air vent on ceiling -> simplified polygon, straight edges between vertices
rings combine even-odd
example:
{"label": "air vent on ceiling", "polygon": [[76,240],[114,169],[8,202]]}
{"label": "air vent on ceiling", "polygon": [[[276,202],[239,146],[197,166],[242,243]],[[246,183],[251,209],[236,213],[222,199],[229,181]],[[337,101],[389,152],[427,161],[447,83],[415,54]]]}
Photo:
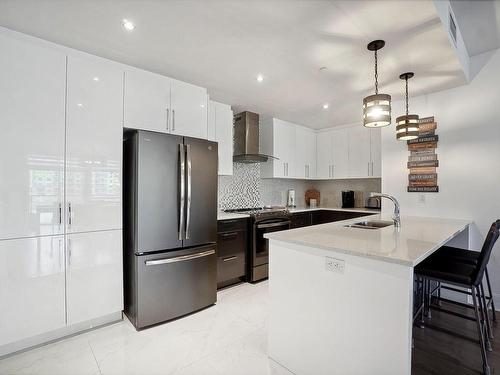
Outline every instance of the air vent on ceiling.
{"label": "air vent on ceiling", "polygon": [[455,45],[455,48],[457,45],[457,32],[456,23],[453,15],[450,8],[449,13],[449,32]]}

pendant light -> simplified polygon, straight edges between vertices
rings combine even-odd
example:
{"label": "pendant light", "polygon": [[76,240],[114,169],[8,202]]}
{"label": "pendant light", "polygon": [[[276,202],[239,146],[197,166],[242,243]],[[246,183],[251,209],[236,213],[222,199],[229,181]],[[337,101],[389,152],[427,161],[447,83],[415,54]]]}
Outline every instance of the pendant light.
{"label": "pendant light", "polygon": [[400,75],[399,78],[405,81],[405,92],[406,110],[406,114],[402,116],[397,117],[396,122],[396,136],[398,140],[409,140],[418,138],[419,130],[419,116],[414,114],[409,115],[408,104],[409,99],[408,96],[408,80],[414,76],[414,72],[408,72]]}
{"label": "pendant light", "polygon": [[374,51],[375,61],[375,94],[368,96],[363,99],[363,126],[372,128],[388,126],[391,122],[391,96],[386,94],[378,94],[378,60],[377,51],[385,46],[385,41],[381,40],[377,40],[370,42],[367,46],[368,51]]}

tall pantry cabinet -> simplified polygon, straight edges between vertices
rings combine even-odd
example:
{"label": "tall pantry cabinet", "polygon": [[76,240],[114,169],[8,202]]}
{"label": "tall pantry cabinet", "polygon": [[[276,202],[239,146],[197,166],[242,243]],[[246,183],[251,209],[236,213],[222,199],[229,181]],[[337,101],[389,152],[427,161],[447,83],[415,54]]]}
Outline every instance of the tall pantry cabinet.
{"label": "tall pantry cabinet", "polygon": [[0,83],[0,120],[3,142],[0,151],[0,300],[0,355],[22,347],[18,342],[69,326],[120,312],[123,306],[122,277],[121,169],[123,98],[123,71],[118,64],[84,54],[71,54],[50,44],[0,29]]}

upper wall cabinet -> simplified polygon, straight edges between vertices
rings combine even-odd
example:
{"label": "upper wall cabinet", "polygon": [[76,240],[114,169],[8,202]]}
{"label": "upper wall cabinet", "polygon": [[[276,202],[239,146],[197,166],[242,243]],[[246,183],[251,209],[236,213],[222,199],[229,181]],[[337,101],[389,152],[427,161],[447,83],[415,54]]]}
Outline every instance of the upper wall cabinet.
{"label": "upper wall cabinet", "polygon": [[316,133],[311,129],[300,126],[296,126],[295,139],[294,177],[304,179],[316,178]]}
{"label": "upper wall cabinet", "polygon": [[380,177],[381,173],[381,144],[380,129],[368,129],[361,126],[353,127],[317,132],[317,177],[320,179],[334,179],[357,178]]}
{"label": "upper wall cabinet", "polygon": [[123,103],[121,95],[123,84],[123,71],[119,65],[94,57],[83,57],[70,55],[68,57],[67,74],[66,172],[66,216],[67,233],[84,232],[99,230],[121,229],[122,225],[121,194],[122,126]]}
{"label": "upper wall cabinet", "polygon": [[170,79],[166,77],[145,71],[137,70],[128,70],[125,72],[124,89],[124,126],[128,128],[133,128],[161,132],[168,132],[168,128],[170,117]]}
{"label": "upper wall cabinet", "polygon": [[381,177],[382,173],[381,168],[381,157],[382,159],[381,150],[381,129],[380,128],[376,129],[371,129],[370,132],[371,157],[371,177]]}
{"label": "upper wall cabinet", "polygon": [[62,52],[42,46],[32,41],[23,40],[0,34],[0,125],[3,140],[0,153],[0,239],[40,236],[62,233],[64,158],[66,56]]}
{"label": "upper wall cabinet", "polygon": [[294,164],[296,153],[295,149],[296,135],[296,128],[294,124],[274,118],[265,118],[261,120],[260,129],[260,152],[264,154],[271,155],[278,159],[271,159],[267,162],[261,164],[261,176],[265,178],[293,178],[297,177],[297,169]]}
{"label": "upper wall cabinet", "polygon": [[206,139],[207,135],[207,94],[206,89],[173,79],[141,70],[127,70],[125,74],[124,89],[124,116],[123,121],[124,127],[148,130]]}
{"label": "upper wall cabinet", "polygon": [[322,179],[345,178],[349,178],[348,137],[348,133],[347,129],[337,129],[335,130],[331,130],[319,132],[317,134],[317,178]]}
{"label": "upper wall cabinet", "polygon": [[209,140],[218,142],[218,175],[233,175],[233,112],[229,105],[224,104],[213,101],[209,101],[208,120],[208,138]]}
{"label": "upper wall cabinet", "polygon": [[362,126],[357,126],[348,128],[348,141],[349,149],[348,153],[349,157],[349,177],[355,178],[368,177],[371,175],[371,165],[370,142],[370,129]]}
{"label": "upper wall cabinet", "polygon": [[208,98],[206,89],[173,79],[171,79],[171,111],[170,132],[174,134],[198,138],[207,139],[207,116]]}

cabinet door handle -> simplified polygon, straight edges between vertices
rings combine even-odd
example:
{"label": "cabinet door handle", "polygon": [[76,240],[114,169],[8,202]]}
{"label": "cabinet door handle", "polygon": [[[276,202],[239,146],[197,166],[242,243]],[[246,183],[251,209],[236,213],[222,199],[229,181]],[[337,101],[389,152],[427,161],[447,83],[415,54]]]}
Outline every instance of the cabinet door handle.
{"label": "cabinet door handle", "polygon": [[175,131],[175,111],[173,108],[172,113],[172,131]]}
{"label": "cabinet door handle", "polygon": [[71,264],[72,256],[72,249],[71,240],[69,237],[67,241],[68,255],[68,260],[67,258],[68,266],[72,265]]}
{"label": "cabinet door handle", "polygon": [[334,178],[334,165],[332,165],[332,170],[331,177]]}
{"label": "cabinet door handle", "polygon": [[236,256],[230,256],[232,257],[223,258],[222,261],[225,262],[235,260],[239,258]]}
{"label": "cabinet door handle", "polygon": [[233,232],[229,233],[225,233],[220,236],[225,240],[227,239],[234,238],[236,237],[238,233],[236,232]]}
{"label": "cabinet door handle", "polygon": [[283,176],[286,176],[286,164],[284,161],[283,166]]}
{"label": "cabinet door handle", "polygon": [[68,204],[68,226],[71,227],[72,223],[72,206],[70,201]]}
{"label": "cabinet door handle", "polygon": [[166,130],[169,131],[169,122],[170,118],[169,113],[170,115],[170,111],[167,107],[166,111],[168,112],[166,112],[167,116],[166,125]]}
{"label": "cabinet door handle", "polygon": [[58,208],[59,222],[59,226],[63,225],[62,224],[62,203],[59,203]]}
{"label": "cabinet door handle", "polygon": [[368,168],[367,173],[368,177],[370,174],[370,162],[367,163]]}
{"label": "cabinet door handle", "polygon": [[374,164],[372,160],[371,165],[371,176],[374,176]]}
{"label": "cabinet door handle", "polygon": [[288,169],[289,166],[287,161],[286,166],[286,174],[287,178],[289,174],[289,167]]}

